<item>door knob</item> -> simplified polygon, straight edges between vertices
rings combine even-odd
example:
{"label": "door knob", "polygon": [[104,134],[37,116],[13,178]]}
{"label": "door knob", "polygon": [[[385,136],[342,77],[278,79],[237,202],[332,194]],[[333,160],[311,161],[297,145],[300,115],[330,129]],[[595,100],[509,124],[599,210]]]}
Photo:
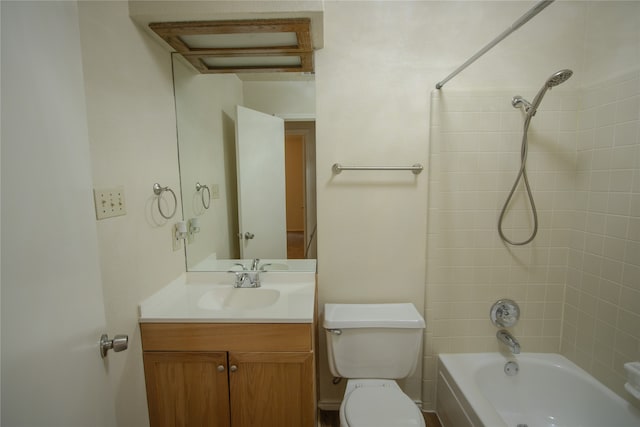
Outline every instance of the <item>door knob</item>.
{"label": "door knob", "polygon": [[108,350],[112,349],[116,352],[120,352],[126,350],[128,347],[128,335],[116,335],[113,339],[109,339],[107,334],[103,334],[100,339],[100,353],[102,358],[106,358]]}
{"label": "door knob", "polygon": [[254,234],[249,232],[245,232],[244,236],[245,240],[249,240],[254,238],[255,236]]}

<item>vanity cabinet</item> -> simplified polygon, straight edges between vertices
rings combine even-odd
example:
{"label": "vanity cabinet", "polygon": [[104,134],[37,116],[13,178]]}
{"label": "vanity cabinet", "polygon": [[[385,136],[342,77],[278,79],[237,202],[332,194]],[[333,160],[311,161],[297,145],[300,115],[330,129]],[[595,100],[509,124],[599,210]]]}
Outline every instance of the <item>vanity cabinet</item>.
{"label": "vanity cabinet", "polygon": [[316,421],[315,370],[313,324],[269,324],[141,323],[141,327],[148,406],[151,426],[276,427],[314,427]]}

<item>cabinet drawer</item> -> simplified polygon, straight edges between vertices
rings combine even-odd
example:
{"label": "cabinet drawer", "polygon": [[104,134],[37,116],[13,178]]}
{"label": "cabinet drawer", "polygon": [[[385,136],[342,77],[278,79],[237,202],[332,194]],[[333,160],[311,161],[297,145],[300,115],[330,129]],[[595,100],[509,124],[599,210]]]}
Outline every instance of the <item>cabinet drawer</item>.
{"label": "cabinet drawer", "polygon": [[302,352],[313,350],[312,324],[263,324],[197,323],[140,323],[143,351],[250,351],[273,352],[298,351]]}

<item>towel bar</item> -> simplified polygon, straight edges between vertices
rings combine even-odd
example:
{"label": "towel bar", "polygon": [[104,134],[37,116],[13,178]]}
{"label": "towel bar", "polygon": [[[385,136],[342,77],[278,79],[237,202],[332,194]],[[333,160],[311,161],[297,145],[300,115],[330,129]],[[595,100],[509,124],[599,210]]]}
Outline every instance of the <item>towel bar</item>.
{"label": "towel bar", "polygon": [[416,175],[422,172],[424,168],[421,164],[417,163],[411,166],[344,166],[338,163],[334,163],[332,167],[333,173],[338,174],[345,170],[407,170],[412,171],[412,173]]}

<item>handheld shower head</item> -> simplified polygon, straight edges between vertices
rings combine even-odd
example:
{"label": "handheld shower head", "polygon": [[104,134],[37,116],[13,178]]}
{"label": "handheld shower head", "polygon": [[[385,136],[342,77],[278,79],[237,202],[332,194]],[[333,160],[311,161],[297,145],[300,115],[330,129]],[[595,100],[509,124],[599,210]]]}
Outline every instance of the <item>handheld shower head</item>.
{"label": "handheld shower head", "polygon": [[551,88],[556,86],[566,81],[573,75],[573,71],[569,69],[564,69],[557,72],[550,76],[546,82],[546,87]]}
{"label": "handheld shower head", "polygon": [[564,82],[569,79],[573,75],[573,71],[568,69],[564,69],[555,73],[549,77],[534,99],[527,111],[528,116],[531,117],[535,114],[544,96],[548,90]]}

